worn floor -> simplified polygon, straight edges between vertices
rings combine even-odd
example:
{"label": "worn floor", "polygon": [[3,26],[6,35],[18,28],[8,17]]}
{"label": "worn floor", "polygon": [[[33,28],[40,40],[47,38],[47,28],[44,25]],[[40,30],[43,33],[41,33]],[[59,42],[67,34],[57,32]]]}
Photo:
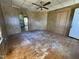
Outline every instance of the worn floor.
{"label": "worn floor", "polygon": [[45,31],[33,31],[31,32],[26,32],[13,35],[9,36],[6,44],[7,46],[7,52],[5,58],[6,59],[79,59],[79,41],[66,37],[60,35],[54,34],[56,33],[52,33]]}

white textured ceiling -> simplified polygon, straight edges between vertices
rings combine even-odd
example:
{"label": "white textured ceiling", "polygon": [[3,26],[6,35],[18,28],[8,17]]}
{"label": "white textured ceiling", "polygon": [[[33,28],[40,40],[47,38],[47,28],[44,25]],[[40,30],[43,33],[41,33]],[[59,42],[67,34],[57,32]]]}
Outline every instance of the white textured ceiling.
{"label": "white textured ceiling", "polygon": [[[54,7],[58,5],[58,9],[60,6],[59,5],[60,3],[62,7],[63,6],[68,4],[68,1],[71,5],[72,3],[71,2],[75,3],[73,2],[75,1],[79,1],[79,0],[1,0],[4,1],[6,4],[6,2],[10,3],[10,7],[12,4],[13,7],[17,7],[18,9],[18,7],[27,8],[28,10],[35,11],[40,11],[36,9],[39,7],[32,4],[33,3],[40,4],[40,1],[43,1],[45,3],[49,1],[52,3],[46,6],[47,7],[50,9],[46,11],[48,11],[54,9],[52,8],[56,8]],[[42,9],[45,11],[47,10]],[[63,5],[62,4],[63,2]]]}
{"label": "white textured ceiling", "polygon": [[[13,5],[14,5],[26,8],[30,10],[36,10],[38,9],[35,9],[39,7],[32,4],[33,3],[40,4],[40,1],[43,1],[45,3],[49,1],[52,3],[46,6],[47,8],[48,6],[49,10],[54,6],[61,3],[69,1],[70,0],[12,0]],[[44,10],[44,9],[43,8],[43,10]]]}

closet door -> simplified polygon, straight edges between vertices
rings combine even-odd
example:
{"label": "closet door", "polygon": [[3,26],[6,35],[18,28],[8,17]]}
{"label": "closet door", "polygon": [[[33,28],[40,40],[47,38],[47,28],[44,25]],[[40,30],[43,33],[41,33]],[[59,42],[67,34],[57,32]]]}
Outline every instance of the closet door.
{"label": "closet door", "polygon": [[68,15],[69,17],[69,10],[62,10],[55,12],[57,13],[56,26],[56,33],[63,34],[61,35],[66,35],[67,25],[69,20]]}

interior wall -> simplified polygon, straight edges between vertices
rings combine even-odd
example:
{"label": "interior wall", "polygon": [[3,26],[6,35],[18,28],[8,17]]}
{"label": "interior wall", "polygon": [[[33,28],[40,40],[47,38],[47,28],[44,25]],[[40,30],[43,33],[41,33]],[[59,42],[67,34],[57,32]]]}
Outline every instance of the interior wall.
{"label": "interior wall", "polygon": [[1,6],[1,0],[0,1],[0,59],[4,59],[4,56],[6,52],[5,47],[4,43],[5,45],[5,39],[4,39],[6,36],[6,30],[4,18]]}
{"label": "interior wall", "polygon": [[0,4],[0,59],[3,59],[3,51],[4,53],[3,49],[3,45],[1,43],[2,31],[2,25],[1,27],[3,20],[2,13],[1,6]]}
{"label": "interior wall", "polygon": [[47,29],[50,31],[63,35],[67,35],[68,33],[68,32],[70,25],[70,20],[71,8],[64,8],[66,9],[62,9],[48,12],[48,18]]}
{"label": "interior wall", "polygon": [[47,12],[34,12],[31,11],[27,12],[29,20],[29,30],[46,30],[47,26]]}
{"label": "interior wall", "polygon": [[1,33],[2,26],[1,28],[3,18],[2,15],[1,4],[0,6],[0,38],[2,35],[2,31]]}
{"label": "interior wall", "polygon": [[[19,9],[8,6],[2,5],[3,15],[5,20],[7,32],[8,36],[9,35],[17,33],[20,33],[21,31],[20,24],[18,16],[19,16],[20,10]],[[47,24],[47,12],[34,12],[26,10],[22,10],[25,17],[26,16],[27,16],[29,20],[29,30],[46,30]],[[25,11],[27,12],[24,12]]]}
{"label": "interior wall", "polygon": [[6,6],[8,5],[1,4],[3,14],[5,21],[7,33],[7,35],[15,34],[16,33],[20,33],[21,31],[19,20],[18,15],[19,17],[19,13],[17,9],[18,8],[13,8],[10,6]]}
{"label": "interior wall", "polygon": [[54,11],[50,11],[49,13],[48,11],[48,16],[47,25],[47,29],[50,31],[55,31],[56,19],[56,12]]}

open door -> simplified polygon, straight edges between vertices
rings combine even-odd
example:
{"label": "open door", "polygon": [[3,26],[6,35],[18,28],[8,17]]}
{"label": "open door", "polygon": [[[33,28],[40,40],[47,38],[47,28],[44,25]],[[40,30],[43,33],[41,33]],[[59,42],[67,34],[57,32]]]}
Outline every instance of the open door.
{"label": "open door", "polygon": [[70,33],[69,31],[69,36],[74,38],[79,39],[79,8],[78,8],[76,9],[75,10],[75,11],[73,19],[71,26]]}
{"label": "open door", "polygon": [[24,31],[28,31],[28,21],[29,21],[27,16],[23,16],[21,13],[19,16],[21,29],[22,33]]}
{"label": "open door", "polygon": [[24,22],[25,28],[24,26],[26,32],[27,30],[28,32],[28,17],[24,17]]}

